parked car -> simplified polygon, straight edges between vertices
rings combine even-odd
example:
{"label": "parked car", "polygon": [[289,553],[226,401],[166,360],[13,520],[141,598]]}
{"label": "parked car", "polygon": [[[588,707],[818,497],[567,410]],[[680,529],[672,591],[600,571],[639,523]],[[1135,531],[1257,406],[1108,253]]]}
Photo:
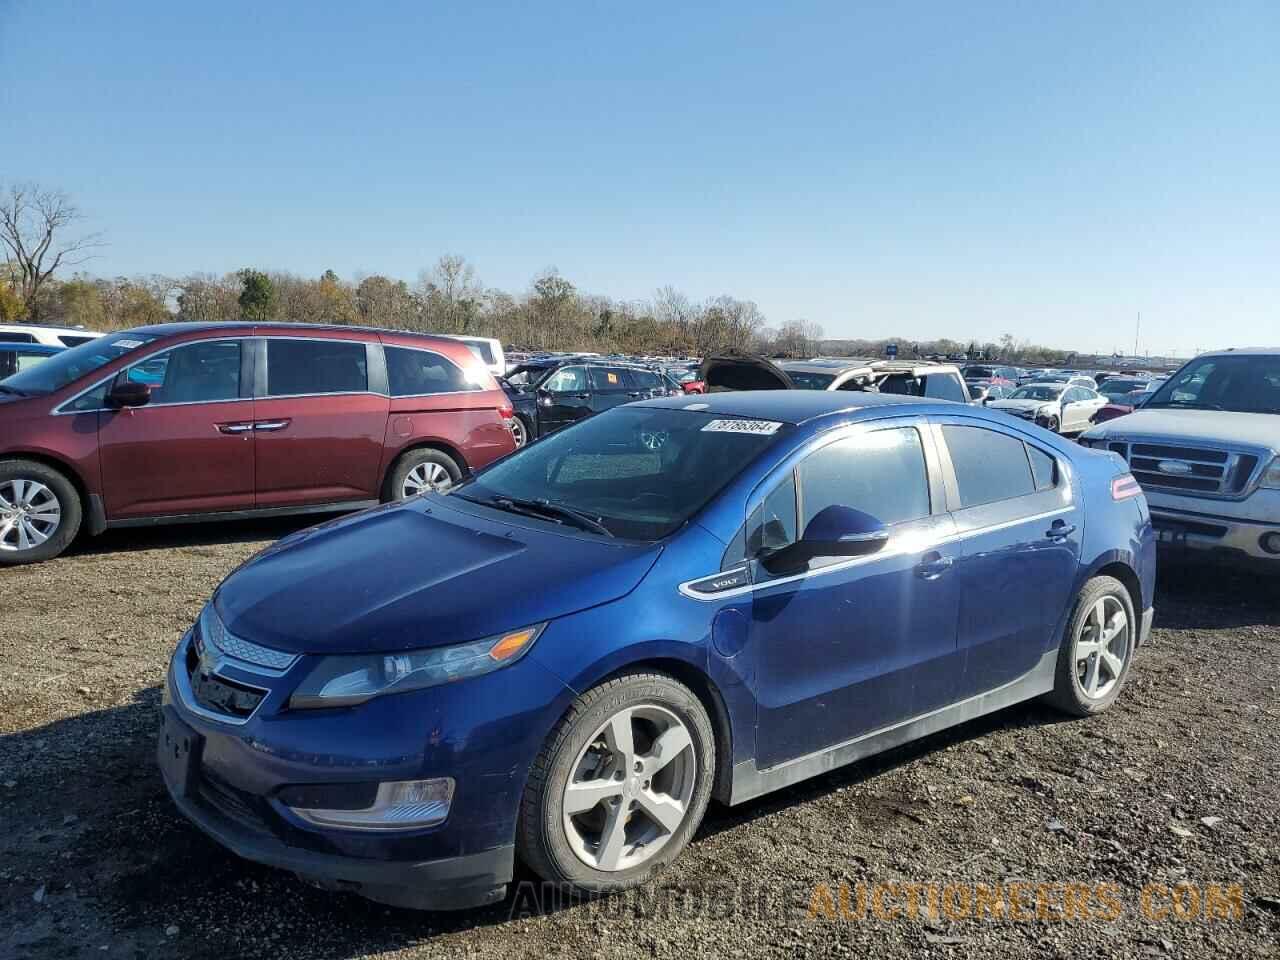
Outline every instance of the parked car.
{"label": "parked car", "polygon": [[1148,382],[1145,388],[1114,399],[1109,399],[1108,403],[1097,411],[1093,418],[1093,424],[1102,423],[1129,414],[1142,405],[1166,382],[1167,378],[1158,378]]}
{"label": "parked car", "polygon": [[51,346],[28,342],[5,342],[0,338],[0,380],[31,368],[67,348],[60,346]]}
{"label": "parked car", "polygon": [[466,347],[451,340],[387,331],[299,324],[173,323],[139,328],[94,339],[0,381],[0,565],[46,560],[65,550],[82,526],[93,535],[111,527],[183,520],[358,509],[456,483],[473,470],[516,449],[508,424],[513,412],[502,391]]}
{"label": "parked car", "polygon": [[1042,427],[1055,433],[1076,434],[1088,429],[1096,412],[1106,404],[1106,399],[1086,387],[1051,381],[1020,386],[1008,398],[991,403],[989,407],[1033,422]]}
{"label": "parked car", "polygon": [[951,364],[905,361],[882,361],[830,358],[802,361],[780,361],[775,363],[763,358],[742,356],[721,356],[703,359],[699,375],[710,392],[737,390],[805,389],[832,391],[872,391],[969,403],[970,394],[958,368]]}
{"label": "parked car", "polygon": [[1126,400],[1133,394],[1142,392],[1148,389],[1149,380],[1114,376],[1107,377],[1099,388],[1097,392],[1111,402],[1122,402]]}
{"label": "parked car", "polygon": [[504,376],[508,370],[503,346],[499,339],[474,336],[441,334],[437,335],[464,343],[481,361],[495,378]]}
{"label": "parked car", "polygon": [[77,346],[104,335],[81,327],[69,327],[49,326],[25,323],[12,324],[0,324],[0,342],[13,343],[31,343],[64,348]]}
{"label": "parked car", "polygon": [[517,395],[518,412],[530,440],[543,436],[579,420],[621,404],[668,395],[680,390],[659,372],[633,364],[579,356],[548,361],[545,366],[533,361],[520,367],[505,379],[505,387]]}
{"label": "parked car", "polygon": [[1004,387],[1013,387],[1017,385],[1019,372],[1016,368],[1005,366],[977,365],[969,365],[962,368],[960,372],[971,392],[973,387],[998,385]]}
{"label": "parked car", "polygon": [[1253,569],[1280,574],[1280,348],[1276,349],[1226,351],[1202,355],[1186,363],[1132,414],[1094,426],[1081,439],[1081,443],[1113,451],[1123,457],[1147,495],[1160,542],[1170,553],[1212,561],[1241,562]]}
{"label": "parked car", "polygon": [[1008,398],[1018,389],[1011,385],[993,384],[989,385],[977,384],[967,384],[971,399],[971,403],[983,405],[988,405],[994,401]]}
{"label": "parked car", "polygon": [[976,407],[864,392],[725,392],[636,403],[612,409],[526,447],[450,490],[328,523],[281,540],[226,578],[177,647],[165,681],[158,759],[172,801],[198,828],[243,857],[298,873],[312,883],[398,905],[439,910],[501,900],[518,859],[546,880],[598,894],[642,884],[683,850],[712,798],[734,805],[1027,698],[1042,696],[1075,717],[1096,714],[1115,702],[1153,619],[1154,537],[1140,490],[1119,460]]}

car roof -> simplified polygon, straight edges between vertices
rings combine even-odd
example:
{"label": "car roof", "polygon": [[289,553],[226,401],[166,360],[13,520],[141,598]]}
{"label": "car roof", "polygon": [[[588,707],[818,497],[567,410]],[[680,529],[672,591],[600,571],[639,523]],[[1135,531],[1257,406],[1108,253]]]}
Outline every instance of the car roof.
{"label": "car roof", "polygon": [[779,421],[798,425],[824,416],[873,408],[881,409],[896,406],[945,408],[949,412],[968,409],[965,405],[903,395],[847,391],[785,390],[744,390],[679,397],[660,398],[633,405],[692,410],[720,415]]}
{"label": "car roof", "polygon": [[59,353],[68,348],[65,347],[36,343],[15,341],[13,342],[3,340],[4,331],[0,330],[0,350],[16,350],[18,349],[53,354]]}
{"label": "car roof", "polygon": [[785,371],[791,371],[805,373],[828,373],[837,374],[849,370],[869,369],[865,362],[855,361],[845,361],[830,359],[821,359],[809,361],[790,360],[786,361],[779,361],[775,364]]}

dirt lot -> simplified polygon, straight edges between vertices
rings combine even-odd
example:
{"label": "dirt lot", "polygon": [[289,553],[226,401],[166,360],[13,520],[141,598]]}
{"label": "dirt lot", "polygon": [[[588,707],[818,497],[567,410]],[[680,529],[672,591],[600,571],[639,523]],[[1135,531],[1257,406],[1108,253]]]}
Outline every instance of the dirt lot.
{"label": "dirt lot", "polygon": [[[0,957],[163,956],[189,957],[530,956],[652,957],[837,955],[990,957],[1280,956],[1280,584],[1175,570],[1162,578],[1155,633],[1116,709],[1096,720],[1067,722],[1038,704],[1019,707],[737,809],[712,808],[692,848],[646,894],[590,904],[537,905],[526,891],[493,908],[465,914],[419,915],[311,890],[287,875],[236,860],[176,817],[151,759],[160,683],[170,650],[215,584],[240,561],[296,524],[262,524],[112,534],[53,564],[0,572]],[[967,902],[976,885],[1002,885],[1003,917],[975,917]],[[1072,882],[1090,892],[1087,917],[1062,918]],[[1204,918],[1209,884],[1222,888],[1227,917]],[[859,917],[858,893],[886,883],[883,900]],[[929,910],[929,886],[948,894],[950,909]],[[1171,889],[1181,882],[1176,902],[1194,918],[1175,917]],[[1011,917],[1011,891],[1021,891],[1023,906]],[[910,888],[921,898],[913,917],[907,903]],[[841,915],[840,884],[851,891]]]}

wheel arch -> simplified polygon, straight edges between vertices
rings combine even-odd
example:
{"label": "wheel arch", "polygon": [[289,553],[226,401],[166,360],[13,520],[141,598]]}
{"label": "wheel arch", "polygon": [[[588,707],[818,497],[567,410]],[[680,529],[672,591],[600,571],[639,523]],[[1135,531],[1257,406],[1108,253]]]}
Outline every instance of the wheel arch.
{"label": "wheel arch", "polygon": [[78,469],[65,459],[42,451],[20,450],[12,450],[0,455],[0,462],[9,462],[21,460],[36,462],[57,471],[66,477],[76,491],[80,501],[84,529],[91,534],[100,533],[104,525],[100,503],[95,505],[95,498],[90,492],[88,485]]}
{"label": "wheel arch", "polygon": [[464,479],[470,476],[471,470],[467,460],[455,446],[438,438],[415,439],[396,451],[388,460],[383,470],[379,490],[384,496],[387,492],[387,484],[398,465],[404,457],[418,450],[431,449],[446,454],[457,464]]}
{"label": "wheel arch", "polygon": [[1125,562],[1116,559],[1106,563],[1091,573],[1089,579],[1101,576],[1109,576],[1119,581],[1126,589],[1132,602],[1135,615],[1141,619],[1144,612],[1144,606],[1140,581],[1135,570]]}
{"label": "wheel arch", "polygon": [[732,739],[732,728],[724,698],[714,681],[696,665],[676,657],[652,656],[630,662],[600,677],[589,685],[592,687],[627,673],[646,672],[660,673],[671,677],[690,689],[702,704],[710,719],[715,739],[716,767],[712,788],[712,797],[725,804],[729,802],[733,768]]}

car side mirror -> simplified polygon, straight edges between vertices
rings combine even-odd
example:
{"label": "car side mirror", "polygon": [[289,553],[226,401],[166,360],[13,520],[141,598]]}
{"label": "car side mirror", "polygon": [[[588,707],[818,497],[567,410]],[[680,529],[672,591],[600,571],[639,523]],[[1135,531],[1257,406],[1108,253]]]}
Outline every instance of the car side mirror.
{"label": "car side mirror", "polygon": [[148,404],[151,399],[151,387],[144,383],[127,380],[114,385],[105,397],[105,402],[108,407],[115,409],[138,407]]}
{"label": "car side mirror", "polygon": [[831,505],[818,512],[808,524],[800,539],[783,548],[765,552],[760,559],[770,573],[802,568],[814,559],[828,557],[856,557],[872,554],[882,549],[888,541],[890,535],[886,526],[876,518],[862,511],[842,505]]}

